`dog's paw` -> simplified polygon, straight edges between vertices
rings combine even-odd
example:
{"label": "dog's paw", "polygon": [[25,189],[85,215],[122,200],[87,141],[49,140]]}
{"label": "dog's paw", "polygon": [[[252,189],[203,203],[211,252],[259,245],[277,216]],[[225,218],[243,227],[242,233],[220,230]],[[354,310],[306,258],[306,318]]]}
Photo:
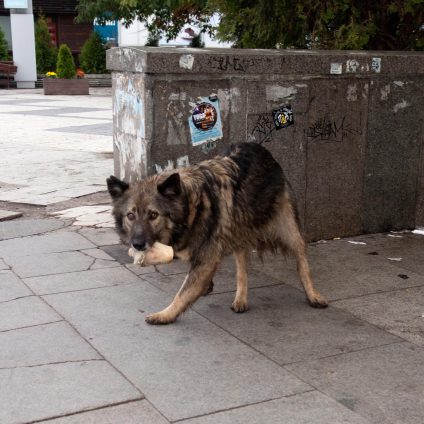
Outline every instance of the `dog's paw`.
{"label": "dog's paw", "polygon": [[248,303],[244,301],[236,300],[232,303],[231,308],[232,310],[237,313],[242,313],[247,311],[248,309]]}
{"label": "dog's paw", "polygon": [[320,294],[321,293],[316,292],[312,298],[308,299],[309,305],[315,308],[324,308],[328,307],[328,302],[325,297]]}
{"label": "dog's paw", "polygon": [[176,318],[171,317],[167,314],[166,314],[159,312],[158,313],[154,313],[149,315],[145,318],[146,323],[150,324],[151,325],[164,325],[169,324],[175,322]]}

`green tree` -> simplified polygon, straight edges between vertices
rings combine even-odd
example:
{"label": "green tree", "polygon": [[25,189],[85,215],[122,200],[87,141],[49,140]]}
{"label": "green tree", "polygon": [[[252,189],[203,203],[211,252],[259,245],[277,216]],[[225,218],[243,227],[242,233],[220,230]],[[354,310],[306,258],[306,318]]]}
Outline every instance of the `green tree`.
{"label": "green tree", "polygon": [[5,35],[1,27],[0,28],[0,60],[9,60],[8,48],[8,44],[5,38]]}
{"label": "green tree", "polygon": [[198,24],[204,28],[208,28],[209,12],[207,0],[146,0],[79,0],[77,7],[78,15],[77,22],[91,22],[94,18],[98,19],[100,23],[116,19],[123,20],[125,25],[129,25],[136,20],[143,22],[150,33],[157,35],[164,35],[169,39],[175,38],[183,27],[187,24],[194,25]]}
{"label": "green tree", "polygon": [[[422,50],[424,46],[424,0],[382,0],[378,1],[356,0],[327,0],[321,2],[314,0],[169,0],[165,2],[158,0],[80,0],[77,7],[80,21],[96,18],[105,19],[123,19],[127,26],[136,19],[145,22],[149,30],[162,32],[170,39],[175,37],[185,24],[199,25],[203,31],[215,32],[219,40],[233,42],[235,47],[258,48],[298,48],[321,49],[365,49],[388,50]],[[222,19],[216,28],[210,27],[209,20],[213,13],[219,13]]]}
{"label": "green tree", "polygon": [[106,72],[106,51],[107,49],[101,37],[97,32],[93,31],[90,35],[89,39],[83,45],[79,59],[80,61],[80,65],[84,72],[94,74],[102,74]]}
{"label": "green tree", "polygon": [[59,49],[58,57],[57,62],[56,71],[58,78],[65,78],[69,79],[75,77],[76,71],[74,60],[70,49],[66,44],[62,44]]}
{"label": "green tree", "polygon": [[46,20],[44,16],[40,16],[37,21],[35,25],[35,41],[36,59],[37,73],[43,74],[49,71],[53,71],[55,67],[57,58],[57,49],[53,46],[51,38]]}
{"label": "green tree", "polygon": [[149,31],[147,40],[145,46],[155,47],[159,47],[160,35],[154,32],[151,32]]}
{"label": "green tree", "polygon": [[205,47],[205,43],[202,41],[202,37],[200,32],[199,34],[193,37],[190,43],[190,47],[197,48],[203,48]]}

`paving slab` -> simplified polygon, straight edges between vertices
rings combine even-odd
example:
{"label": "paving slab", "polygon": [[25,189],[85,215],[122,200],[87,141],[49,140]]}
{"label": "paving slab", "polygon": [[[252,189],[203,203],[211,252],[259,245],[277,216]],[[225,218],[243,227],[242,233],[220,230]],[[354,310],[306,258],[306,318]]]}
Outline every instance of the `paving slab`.
{"label": "paving slab", "polygon": [[185,424],[256,424],[260,423],[275,424],[371,424],[369,421],[351,411],[334,400],[316,391],[309,392],[257,404],[205,416],[181,421]]}
{"label": "paving slab", "polygon": [[57,313],[38,297],[34,296],[30,297],[27,297],[7,302],[0,303],[0,331],[4,331],[26,327],[43,324],[60,321],[62,319]]}
{"label": "paving slab", "polygon": [[337,356],[290,365],[285,367],[326,394],[373,423],[384,423],[421,424],[424,416],[424,401],[423,392],[424,370],[424,349],[405,342],[401,342]]}
{"label": "paving slab", "polygon": [[33,294],[17,276],[12,272],[8,270],[0,270],[0,303],[27,296],[31,296]]}
{"label": "paving slab", "polygon": [[58,322],[48,324],[8,331],[0,333],[0,369],[32,366],[53,363],[97,359],[101,359],[100,355],[65,322]]}
{"label": "paving slab", "polygon": [[334,306],[350,312],[354,315],[406,340],[424,347],[424,287],[410,288],[387,293],[371,295],[359,298],[351,299],[335,302]]}
{"label": "paving slab", "polygon": [[22,216],[22,214],[21,212],[17,212],[0,209],[0,221],[5,221],[12,220],[18,218]]}
{"label": "paving slab", "polygon": [[118,267],[121,265],[115,261],[100,259],[95,259],[95,261],[91,267],[89,268],[92,269],[100,269],[107,268]]}
{"label": "paving slab", "polygon": [[[337,240],[326,243],[312,245],[308,248],[308,253],[312,275],[316,287],[330,300],[337,300],[369,294],[394,290],[406,287],[411,287],[424,285],[424,276],[413,272],[408,272],[409,279],[405,280],[398,275],[405,272],[395,264],[391,263],[384,257],[380,255],[368,255],[376,250],[366,245],[353,245],[344,240]],[[295,288],[301,290],[301,285],[297,274],[295,261],[290,258],[284,259],[267,255],[263,265],[254,256],[251,264],[253,268],[288,284]]]}
{"label": "paving slab", "polygon": [[[178,274],[186,274],[189,270],[189,262],[177,259],[174,259],[171,263],[158,265],[157,264],[156,268],[160,273],[166,276]],[[225,273],[228,269],[232,274],[235,269],[235,261],[233,255],[228,256],[224,257],[218,269],[218,273],[221,273],[222,277],[225,277]]]}
{"label": "paving slab", "polygon": [[91,361],[75,362],[29,367],[0,370],[0,380],[8,383],[0,385],[0,422],[7,424],[19,423],[45,419],[92,408],[96,408],[112,404],[142,398],[141,394],[116,371],[106,361]]}
{"label": "paving slab", "polygon": [[[0,114],[8,118],[2,120],[2,132],[8,135],[7,140],[0,140],[2,155],[0,159],[0,181],[25,187],[0,192],[0,198],[6,201],[44,205],[66,200],[86,194],[105,190],[105,177],[113,172],[112,141],[107,132],[111,125],[111,96],[92,94],[85,99],[80,96],[69,96],[53,102],[44,103],[41,108],[36,97],[41,97],[42,93],[31,93],[34,102],[11,104],[18,97],[29,93],[13,92],[1,93],[1,98],[6,103],[0,103]],[[19,163],[20,167],[10,167],[9,163]],[[21,125],[24,117],[26,125]]]}
{"label": "paving slab", "polygon": [[179,274],[183,274],[182,279],[184,275],[188,273],[189,269],[189,263],[185,261],[176,259],[177,260],[174,259],[171,263],[167,264],[157,265],[156,268],[160,273],[166,276]]}
{"label": "paving slab", "polygon": [[24,281],[34,292],[40,295],[46,294],[89,289],[130,283],[141,284],[147,284],[132,273],[124,268],[120,267],[119,268],[101,269],[67,273],[39,277],[27,278]]}
{"label": "paving slab", "polygon": [[[171,294],[176,294],[184,281],[185,274],[168,274],[170,275],[154,274],[148,273],[148,275],[140,275],[141,278],[149,282],[155,286]],[[213,279],[214,285],[213,293],[235,292],[236,288],[236,271],[233,265],[231,268],[222,266],[217,271]],[[254,270],[249,270],[249,287],[262,287],[264,286],[279,285],[283,283],[267,275]],[[181,268],[186,264],[180,264]],[[161,267],[162,271],[165,267]]]}
{"label": "paving slab", "polygon": [[424,275],[424,236],[408,232],[404,233],[394,233],[371,235],[365,238],[369,248],[377,252],[379,257],[380,257],[387,261],[390,258],[402,258],[402,260],[395,263],[391,262],[391,264],[399,268],[410,271],[417,274]]}
{"label": "paving slab", "polygon": [[201,298],[192,308],[233,335],[280,364],[295,362],[338,354],[399,341],[400,339],[374,327],[350,314],[336,308],[318,309],[310,307],[307,303],[303,294],[291,287],[282,285],[274,287],[250,290],[249,295],[250,310],[242,314],[236,314],[230,308],[231,304],[234,299],[233,293],[211,295]]}
{"label": "paving slab", "polygon": [[176,324],[168,326],[150,326],[143,321],[149,311],[155,311],[166,307],[171,297],[148,284],[138,285],[133,284],[86,291],[44,296],[45,300],[62,314],[96,349],[139,388],[159,411],[170,420],[176,420],[306,391],[311,388],[285,371],[280,367],[192,311],[187,312]]}
{"label": "paving slab", "polygon": [[4,222],[0,222],[0,240],[4,240],[21,237],[45,233],[51,231],[56,230],[70,224],[65,221],[57,219],[27,219],[29,220],[8,221]]}
{"label": "paving slab", "polygon": [[102,250],[97,248],[90,248],[92,249],[87,249],[81,250],[81,252],[91,257],[98,259],[109,261],[114,261],[116,260]]}
{"label": "paving slab", "polygon": [[81,413],[69,416],[41,422],[47,424],[116,424],[120,423],[125,424],[169,424],[169,422],[145,400],[138,401],[135,401],[121,405],[118,405]]}
{"label": "paving slab", "polygon": [[161,275],[161,274],[158,273],[155,266],[147,266],[141,267],[140,265],[136,264],[128,264],[124,266],[132,272],[137,275],[140,276],[147,274],[157,274],[159,279]]}
{"label": "paving slab", "polygon": [[7,262],[9,258],[14,257],[13,258],[30,255],[71,251],[94,248],[97,247],[82,236],[74,232],[64,231],[59,231],[47,234],[0,241],[0,256],[4,258]]}
{"label": "paving slab", "polygon": [[[111,213],[112,208],[111,205],[95,205],[91,206],[80,206],[60,211],[52,212],[51,214],[61,218],[70,218],[74,219],[73,225],[84,226],[94,226],[99,228],[104,227],[114,227],[114,219]],[[105,191],[107,187],[103,184],[102,186],[98,186],[97,191]],[[76,193],[72,193],[73,197]],[[66,196],[66,191],[64,193]]]}
{"label": "paving slab", "polygon": [[54,253],[27,256],[9,257],[7,260],[8,264],[13,268],[14,272],[22,278],[39,276],[87,270],[94,263],[95,259],[89,257],[77,251],[70,251],[72,252]]}
{"label": "paving slab", "polygon": [[131,258],[128,254],[128,246],[127,246],[120,244],[115,244],[111,245],[104,245],[100,247],[102,250],[112,257],[122,265],[131,264],[133,263],[133,258]]}
{"label": "paving slab", "polygon": [[90,241],[98,246],[112,245],[116,244],[120,244],[119,237],[114,229],[108,228],[82,228],[77,231]]}

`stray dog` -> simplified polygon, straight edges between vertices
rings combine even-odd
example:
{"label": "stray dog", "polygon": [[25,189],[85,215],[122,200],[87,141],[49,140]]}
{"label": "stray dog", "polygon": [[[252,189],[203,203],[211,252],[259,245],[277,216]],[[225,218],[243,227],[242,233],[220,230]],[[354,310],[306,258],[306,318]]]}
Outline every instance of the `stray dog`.
{"label": "stray dog", "polygon": [[237,290],[231,307],[236,313],[248,310],[247,287],[247,265],[249,253],[254,249],[261,255],[266,250],[293,254],[296,259],[299,276],[311,307],[327,307],[327,300],[314,288],[306,255],[306,245],[300,233],[295,203],[288,183],[280,166],[265,148],[255,143],[241,143],[230,146],[230,154],[204,161],[196,165],[152,176],[130,185],[112,176],[107,179],[108,190],[113,200],[113,212],[117,231],[124,243],[142,251],[147,249],[157,242],[172,246],[175,256],[190,262],[190,269],[179,291],[170,305],[163,310],[145,317],[148,324],[167,324],[172,322],[201,296],[212,290],[212,279],[219,264],[224,256],[234,252],[237,269]]}

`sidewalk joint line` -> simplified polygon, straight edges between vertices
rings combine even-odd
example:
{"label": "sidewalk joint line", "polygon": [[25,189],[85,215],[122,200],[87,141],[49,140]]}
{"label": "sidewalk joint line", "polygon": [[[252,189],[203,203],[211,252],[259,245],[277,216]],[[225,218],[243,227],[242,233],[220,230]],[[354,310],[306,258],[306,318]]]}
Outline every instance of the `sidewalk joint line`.
{"label": "sidewalk joint line", "polygon": [[66,320],[60,319],[61,320],[50,321],[42,323],[31,325],[13,328],[14,329],[0,330],[0,334],[12,331],[19,330],[36,327],[46,325],[48,325],[54,323],[63,322]]}
{"label": "sidewalk joint line", "polygon": [[280,396],[259,401],[248,403],[242,405],[226,408],[221,409],[208,413],[196,415],[171,421],[172,424],[178,423],[184,421],[212,415],[224,412],[241,409],[246,407],[258,405],[278,400],[292,397],[303,394],[317,391],[316,389],[308,390],[287,395],[283,396]]}
{"label": "sidewalk joint line", "polygon": [[117,402],[106,405],[102,405],[102,406],[90,408],[74,412],[56,415],[48,418],[44,418],[25,422],[25,424],[34,424],[46,421],[49,421],[70,416],[73,416],[89,412],[105,409],[112,407],[128,404],[141,401],[144,400],[144,396],[139,398],[132,399],[125,401]]}

